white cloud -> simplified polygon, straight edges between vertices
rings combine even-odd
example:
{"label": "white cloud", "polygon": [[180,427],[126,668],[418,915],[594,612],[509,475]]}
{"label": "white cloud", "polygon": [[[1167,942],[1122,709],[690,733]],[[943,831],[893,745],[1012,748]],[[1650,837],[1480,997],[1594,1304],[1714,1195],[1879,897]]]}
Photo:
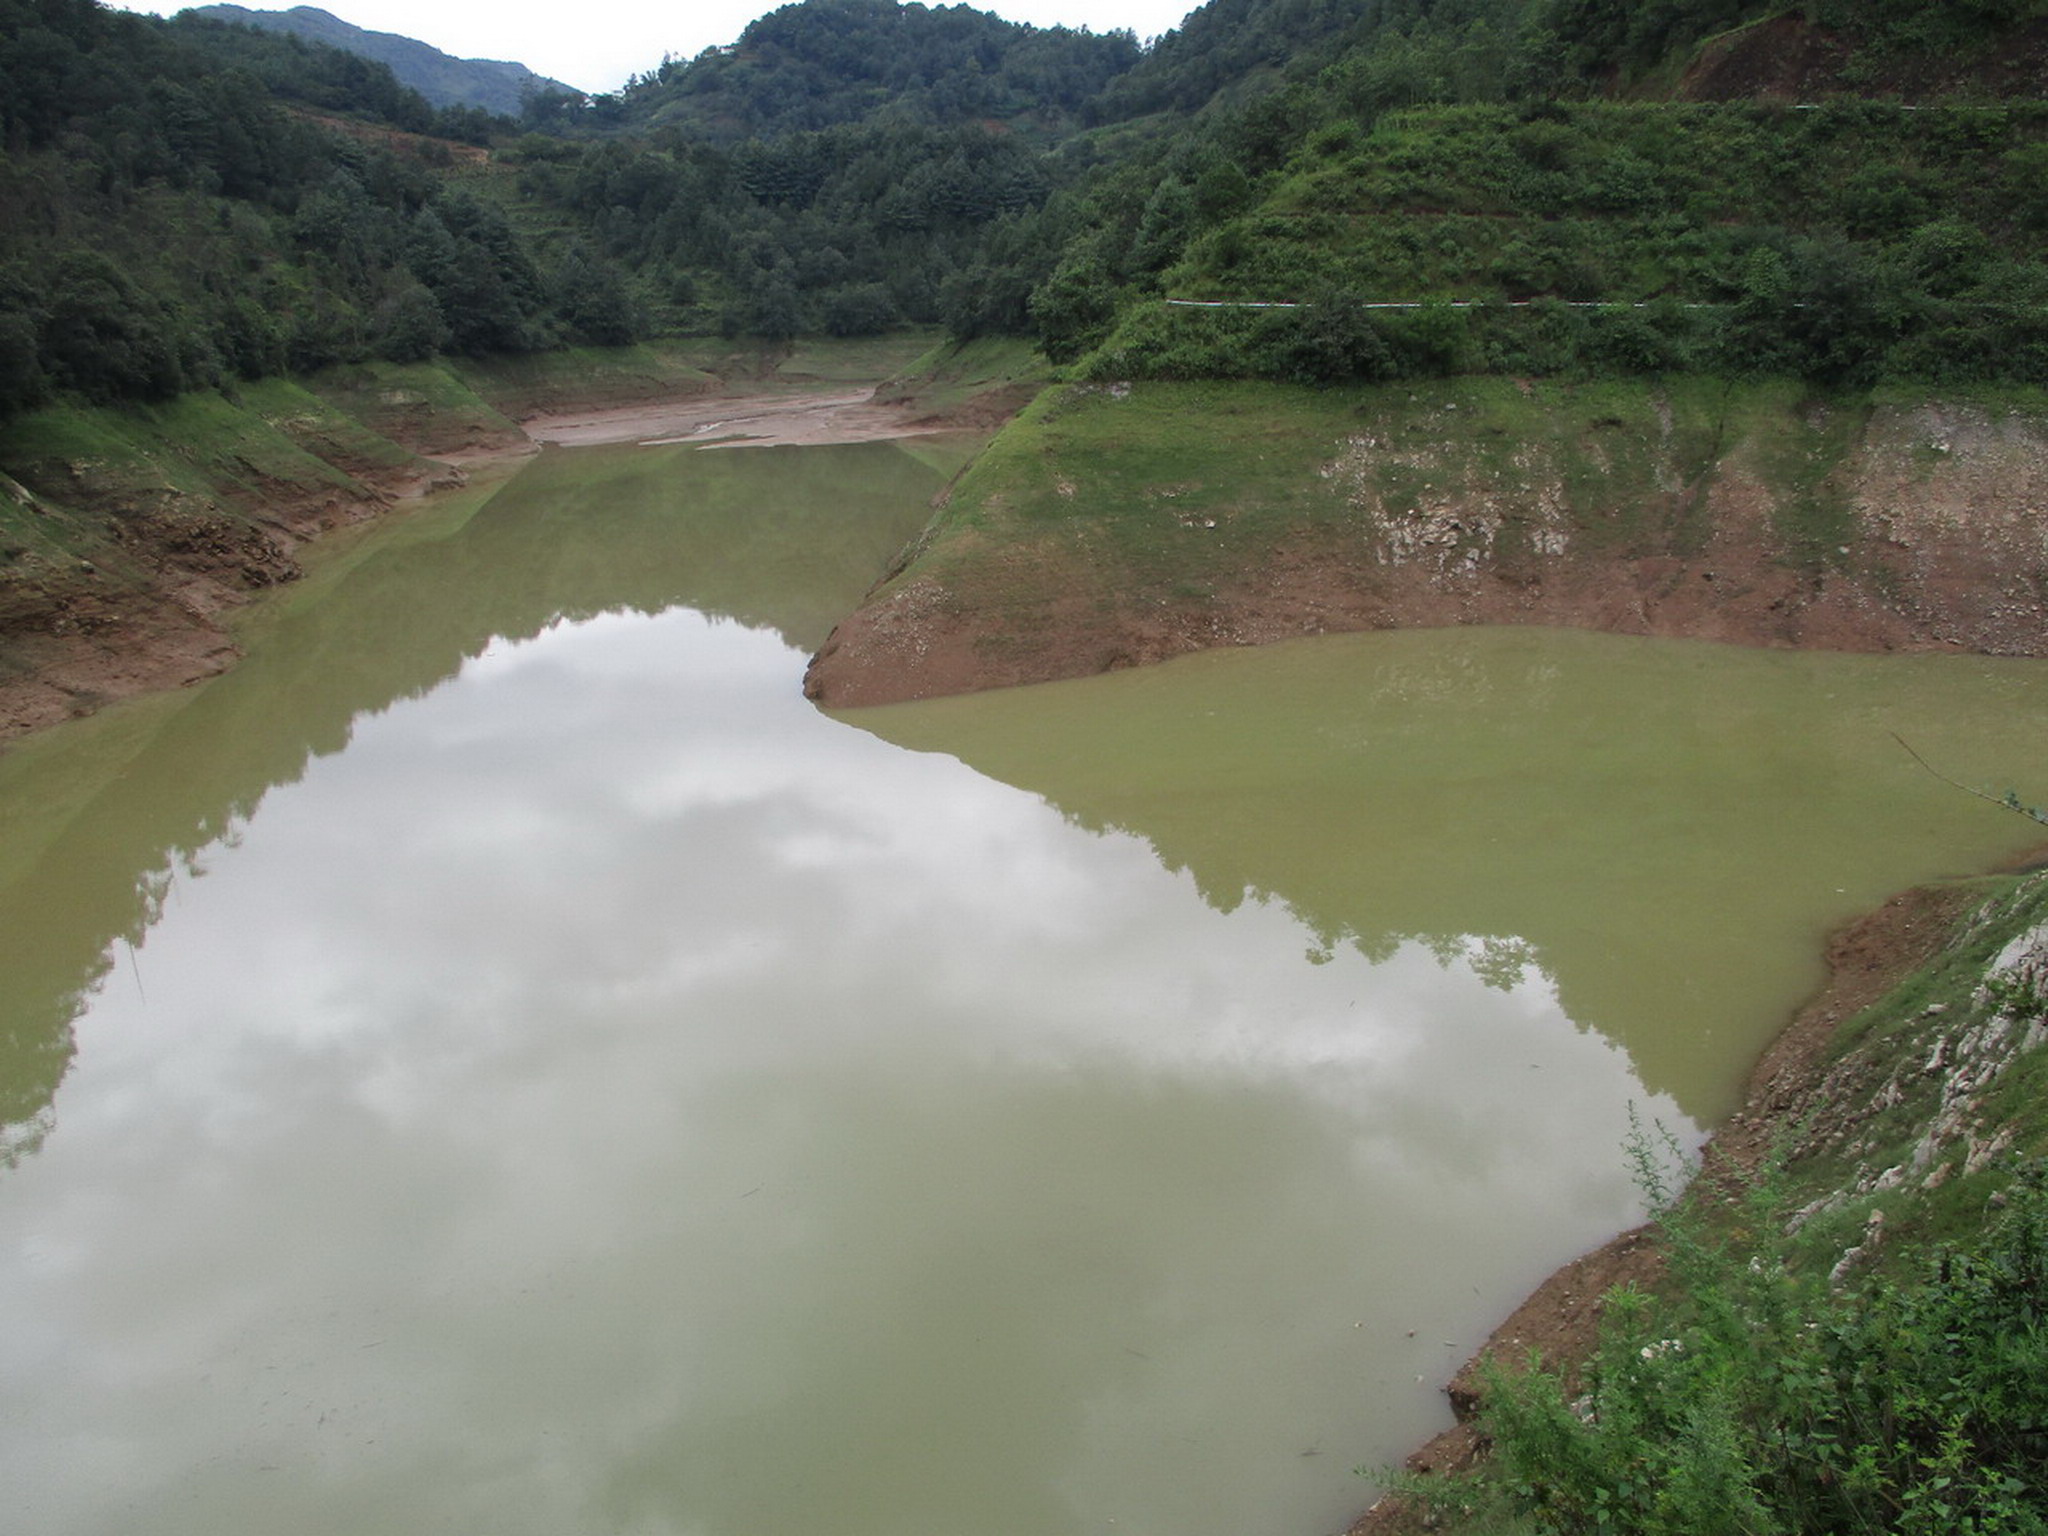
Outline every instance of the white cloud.
{"label": "white cloud", "polygon": [[[416,38],[457,57],[511,60],[587,91],[615,90],[628,76],[657,67],[665,54],[689,59],[706,47],[733,42],[749,22],[774,7],[755,0],[706,0],[680,7],[649,0],[585,0],[569,14],[555,8],[506,7],[495,0],[334,0],[320,7],[358,27]],[[1104,31],[1128,27],[1144,39],[1174,28],[1190,7],[1188,0],[1109,0],[1099,5],[1080,0],[1000,0],[981,7],[1019,22],[1042,26],[1062,25]],[[187,7],[183,3],[145,0],[123,8],[167,15]],[[250,9],[288,9],[275,3]]]}

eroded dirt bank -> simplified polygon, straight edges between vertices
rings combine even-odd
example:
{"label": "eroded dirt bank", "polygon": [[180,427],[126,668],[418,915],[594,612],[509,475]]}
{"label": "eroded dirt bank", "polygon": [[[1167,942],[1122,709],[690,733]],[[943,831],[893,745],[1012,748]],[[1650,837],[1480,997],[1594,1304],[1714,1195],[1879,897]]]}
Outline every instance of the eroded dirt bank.
{"label": "eroded dirt bank", "polygon": [[472,410],[451,411],[389,389],[375,397],[355,441],[332,420],[270,419],[280,442],[224,448],[203,479],[169,453],[44,452],[10,464],[0,488],[10,518],[0,571],[0,743],[133,695],[182,686],[220,672],[240,656],[228,620],[252,596],[298,576],[307,542],[502,467],[545,445],[695,441],[707,447],[858,442],[958,430],[957,413],[927,410],[913,397],[879,403],[872,388],[714,387],[680,397],[532,415],[518,423]]}
{"label": "eroded dirt bank", "polygon": [[[2020,656],[2048,653],[2048,413],[1974,402],[1745,402],[1743,411],[1663,398],[1645,388],[1623,406],[1556,395],[1533,437],[1479,419],[1498,402],[1404,396],[1389,423],[1367,418],[1336,433],[1314,422],[1283,440],[1244,438],[1246,465],[1294,457],[1293,483],[1260,493],[1292,500],[1285,515],[1269,516],[1232,485],[1228,467],[1204,469],[1143,452],[1144,417],[1123,445],[1084,422],[1115,408],[1102,400],[1038,428],[1051,463],[1049,488],[1020,468],[971,475],[918,554],[835,631],[807,675],[810,696],[830,706],[856,706],[1092,674],[1201,649],[1341,631],[1468,624],[1545,624],[1774,646],[1869,651],[1951,649]],[[1092,462],[1112,484],[1098,507],[1084,471]]]}
{"label": "eroded dirt bank", "polygon": [[245,500],[194,494],[168,477],[146,479],[86,460],[28,466],[21,481],[0,480],[0,488],[31,526],[46,524],[53,532],[42,548],[24,540],[12,546],[0,586],[0,743],[138,694],[182,686],[222,671],[241,654],[226,628],[229,616],[255,594],[301,575],[298,555],[308,541],[379,515],[426,492],[459,484],[463,475],[452,467],[421,459],[395,468],[364,466],[327,484],[271,484]]}

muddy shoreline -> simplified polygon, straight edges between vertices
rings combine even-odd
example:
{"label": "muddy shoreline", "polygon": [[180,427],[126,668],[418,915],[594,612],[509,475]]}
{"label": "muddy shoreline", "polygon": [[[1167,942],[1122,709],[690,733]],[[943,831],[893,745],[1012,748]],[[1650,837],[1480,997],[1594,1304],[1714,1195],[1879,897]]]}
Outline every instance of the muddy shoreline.
{"label": "muddy shoreline", "polygon": [[219,674],[240,659],[232,618],[254,598],[301,575],[300,553],[324,536],[390,515],[552,446],[696,443],[708,449],[893,440],[984,427],[987,423],[924,410],[914,400],[878,401],[875,389],[785,388],[720,391],[602,408],[528,415],[511,431],[462,432],[457,447],[442,442],[444,424],[424,419],[410,446],[420,457],[394,469],[347,464],[354,490],[268,485],[253,509],[206,506],[151,485],[139,498],[128,484],[93,484],[88,472],[45,491],[0,476],[0,491],[35,513],[46,510],[43,497],[106,519],[117,560],[49,561],[0,595],[0,746],[124,699],[188,686]]}

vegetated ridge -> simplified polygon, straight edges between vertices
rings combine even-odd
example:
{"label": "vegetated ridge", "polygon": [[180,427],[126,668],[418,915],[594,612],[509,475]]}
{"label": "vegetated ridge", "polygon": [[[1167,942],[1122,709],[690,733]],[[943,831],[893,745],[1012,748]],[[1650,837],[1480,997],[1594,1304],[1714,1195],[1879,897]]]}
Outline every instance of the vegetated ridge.
{"label": "vegetated ridge", "polygon": [[670,58],[627,84],[616,103],[597,106],[599,116],[643,132],[670,130],[715,139],[771,137],[877,120],[948,128],[981,122],[1049,141],[1072,133],[1108,85],[1130,70],[1141,54],[1130,32],[1030,26],[962,5],[929,7],[895,0],[804,0],[774,9],[748,25],[732,45],[711,48],[688,60]]}
{"label": "vegetated ridge", "polygon": [[469,106],[502,117],[516,117],[526,99],[544,92],[570,93],[574,88],[540,75],[518,62],[457,58],[412,38],[359,28],[315,6],[297,6],[280,11],[254,9],[232,4],[211,4],[193,8],[189,14],[201,18],[283,33],[335,47],[388,66],[400,83],[417,92],[434,107]]}

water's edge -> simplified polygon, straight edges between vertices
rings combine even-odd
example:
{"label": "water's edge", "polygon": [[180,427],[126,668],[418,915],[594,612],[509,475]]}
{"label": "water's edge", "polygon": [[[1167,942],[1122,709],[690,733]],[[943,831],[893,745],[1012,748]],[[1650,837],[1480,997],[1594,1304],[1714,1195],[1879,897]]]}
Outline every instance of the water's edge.
{"label": "water's edge", "polygon": [[[1742,1107],[1716,1137],[1712,1156],[1733,1168],[1750,1165],[1795,1114],[1807,1114],[1813,1077],[1835,1027],[1941,953],[1974,900],[1968,889],[1950,886],[1907,892],[1845,929],[1829,946],[1831,974],[1825,989],[1794,1016],[1752,1073]],[[176,688],[221,672],[239,657],[224,623],[239,599],[218,595],[212,602],[96,625],[81,610],[22,654],[28,665],[0,684],[0,744],[77,716],[114,699]],[[1612,1243],[1561,1268],[1506,1319],[1478,1355],[1543,1339],[1550,1359],[1584,1358],[1596,1335],[1599,1295],[1614,1284],[1648,1275],[1655,1266],[1654,1246],[1627,1232]],[[300,574],[294,553],[307,542],[390,512],[416,493],[453,486],[463,475],[430,459],[358,474],[356,491],[290,499],[271,509],[268,551],[250,558],[273,563],[247,587],[263,588]],[[1463,1423],[1414,1453],[1410,1466],[1441,1470],[1464,1464],[1481,1448]],[[523,433],[480,445],[468,458],[471,467],[532,452],[534,442]],[[1355,1536],[1405,1529],[1409,1513],[1390,1503],[1371,1510],[1351,1528]],[[1448,1387],[1462,1415],[1470,1411],[1472,1362]],[[1010,680],[993,668],[971,686],[994,686]],[[9,480],[0,491],[34,497]],[[877,423],[873,436],[891,436],[889,423]]]}

